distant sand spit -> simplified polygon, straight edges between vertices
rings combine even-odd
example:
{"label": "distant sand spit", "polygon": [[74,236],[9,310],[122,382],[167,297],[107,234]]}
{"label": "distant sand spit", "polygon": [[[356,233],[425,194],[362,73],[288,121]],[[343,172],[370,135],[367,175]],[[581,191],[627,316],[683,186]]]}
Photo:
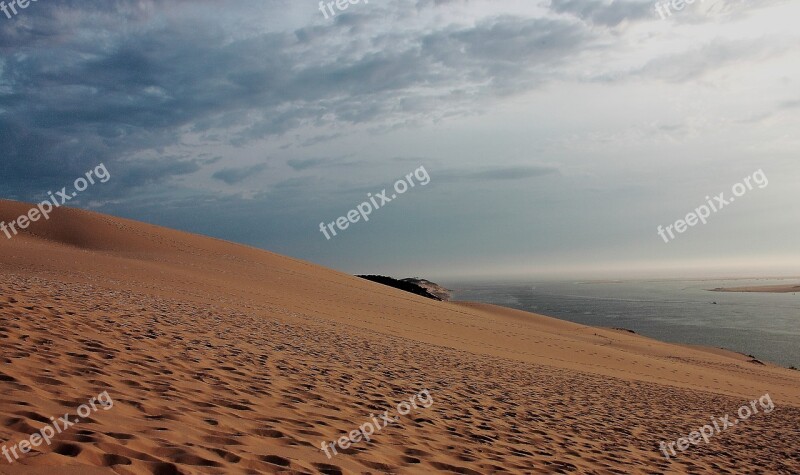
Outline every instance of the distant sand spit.
{"label": "distant sand spit", "polygon": [[800,292],[800,285],[772,285],[768,286],[756,286],[742,287],[720,288],[711,289],[712,291],[721,292],[739,292],[762,293],[793,293]]}
{"label": "distant sand spit", "polygon": [[[33,223],[24,234],[0,242],[0,444],[14,444],[104,390],[116,402],[111,410],[102,410],[14,463],[0,459],[0,474],[43,474],[462,473],[689,473],[800,473],[800,372],[748,362],[749,358],[731,352],[667,344],[626,332],[588,327],[538,315],[483,304],[438,302],[298,260],[227,242],[75,209],[58,209],[49,220]],[[667,461],[658,450],[658,442],[677,439],[769,391],[776,411],[759,415]],[[336,439],[426,387],[435,402],[329,460],[320,449],[321,442]],[[0,220],[8,221],[28,211],[28,204],[0,200]]]}

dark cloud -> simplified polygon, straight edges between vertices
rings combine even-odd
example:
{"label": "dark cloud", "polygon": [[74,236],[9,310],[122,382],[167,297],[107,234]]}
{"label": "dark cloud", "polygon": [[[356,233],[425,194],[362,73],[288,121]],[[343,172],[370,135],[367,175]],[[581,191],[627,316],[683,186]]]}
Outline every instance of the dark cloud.
{"label": "dark cloud", "polygon": [[226,184],[233,185],[239,183],[252,176],[266,169],[268,167],[264,164],[259,164],[254,166],[239,168],[228,168],[217,171],[212,176],[212,178],[225,182]]}
{"label": "dark cloud", "polygon": [[796,99],[798,100],[791,100],[782,102],[779,106],[780,109],[785,110],[799,108],[800,106],[800,99]]}
{"label": "dark cloud", "polygon": [[442,182],[479,181],[483,182],[497,180],[521,180],[555,174],[559,172],[557,168],[545,166],[515,166],[513,167],[498,167],[475,170],[444,170],[436,173],[436,180]]}
{"label": "dark cloud", "polygon": [[617,26],[626,20],[631,21],[650,20],[655,18],[654,0],[613,0],[609,2],[598,0],[552,0],[551,5],[552,10],[561,13],[571,14],[589,23],[613,27]]}
{"label": "dark cloud", "polygon": [[291,159],[287,161],[287,164],[296,171],[300,171],[316,167],[326,162],[326,159],[322,158],[311,158],[307,159]]}
{"label": "dark cloud", "polygon": [[287,165],[296,171],[303,171],[321,168],[340,168],[358,166],[363,166],[365,162],[357,160],[353,160],[350,155],[337,155],[339,156],[321,157],[312,157],[300,159],[291,159],[287,160]]}
{"label": "dark cloud", "polygon": [[331,134],[317,135],[304,140],[301,143],[302,146],[310,146],[325,142],[336,139],[345,135],[342,133],[337,133],[335,134]]}
{"label": "dark cloud", "polygon": [[173,177],[190,174],[200,170],[200,160],[183,160],[171,157],[163,157],[159,159],[149,160],[138,160],[134,162],[128,162],[123,165],[116,167],[109,165],[109,171],[112,167],[121,172],[119,178],[115,178],[115,185],[123,188],[136,188],[141,186],[161,183],[167,181]]}
{"label": "dark cloud", "polygon": [[700,80],[705,75],[726,66],[740,64],[744,61],[759,62],[788,51],[791,46],[776,47],[756,38],[744,40],[710,41],[690,50],[663,56],[649,62],[637,71],[631,74],[636,76],[659,79],[669,82],[680,83]]}

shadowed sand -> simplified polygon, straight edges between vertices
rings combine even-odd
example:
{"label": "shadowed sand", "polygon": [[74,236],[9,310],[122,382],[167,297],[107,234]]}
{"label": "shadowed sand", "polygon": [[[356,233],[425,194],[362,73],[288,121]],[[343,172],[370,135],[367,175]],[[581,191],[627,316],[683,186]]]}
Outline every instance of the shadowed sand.
{"label": "shadowed sand", "polygon": [[[78,210],[60,208],[49,221],[33,223],[26,234],[0,241],[0,443],[15,444],[39,428],[52,416],[61,416],[105,389],[114,400],[113,409],[99,412],[13,464],[0,459],[0,474],[398,473],[796,473],[800,472],[800,372],[749,362],[747,357],[730,352],[667,344],[626,332],[588,327],[528,313],[483,304],[438,302],[304,262],[239,245]],[[771,414],[760,414],[667,461],[658,450],[658,443],[680,437],[768,392],[777,407]],[[320,442],[332,441],[426,387],[435,401],[330,460],[320,451]],[[30,205],[0,200],[0,220],[8,221],[26,212]]]}

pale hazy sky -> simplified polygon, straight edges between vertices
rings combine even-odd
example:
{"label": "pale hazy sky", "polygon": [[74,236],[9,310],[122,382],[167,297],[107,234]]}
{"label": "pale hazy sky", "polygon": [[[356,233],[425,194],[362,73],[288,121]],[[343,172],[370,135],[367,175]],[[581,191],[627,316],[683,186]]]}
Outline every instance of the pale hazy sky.
{"label": "pale hazy sky", "polygon": [[[314,1],[47,0],[34,3],[10,19],[0,15],[0,197],[34,202],[103,161],[113,178],[84,192],[73,205],[235,241],[351,272],[452,279],[458,277],[594,277],[800,274],[798,185],[800,140],[800,1],[698,1],[662,21],[651,1],[531,0],[522,1],[384,0],[356,4],[326,20]],[[319,230],[320,221],[330,222],[422,165],[429,172],[430,184],[416,187],[328,241]],[[760,168],[770,184],[753,190],[667,244],[657,235],[657,226],[671,224]]]}

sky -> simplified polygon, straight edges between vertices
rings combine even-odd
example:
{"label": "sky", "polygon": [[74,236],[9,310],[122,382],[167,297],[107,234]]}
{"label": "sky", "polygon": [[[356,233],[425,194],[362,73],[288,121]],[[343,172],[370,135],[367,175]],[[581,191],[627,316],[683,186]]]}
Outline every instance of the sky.
{"label": "sky", "polygon": [[[447,279],[506,279],[760,276],[800,274],[800,203],[798,199],[800,134],[800,1],[704,0],[665,10],[666,1],[612,0],[382,0],[330,6],[307,0],[42,0],[0,15],[0,197],[37,203],[103,164],[111,177],[78,193],[68,205],[243,243],[348,272]],[[699,223],[686,215],[712,204],[721,192],[726,203]],[[733,202],[733,187],[747,178],[751,185]],[[396,180],[406,180],[409,189],[396,193]]]}

